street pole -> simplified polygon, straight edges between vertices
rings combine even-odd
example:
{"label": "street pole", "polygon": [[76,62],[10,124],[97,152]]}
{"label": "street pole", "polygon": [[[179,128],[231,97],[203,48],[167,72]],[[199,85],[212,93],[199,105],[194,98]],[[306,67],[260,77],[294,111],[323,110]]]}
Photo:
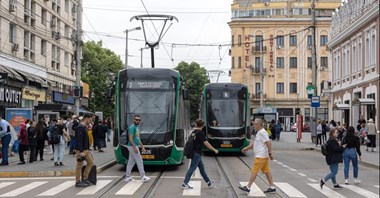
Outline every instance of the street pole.
{"label": "street pole", "polygon": [[[314,87],[314,91],[313,96],[316,96],[317,90],[317,75],[316,56],[316,42],[315,44],[316,38],[316,27],[315,4],[315,0],[312,0],[311,8],[312,22],[312,42],[311,40],[312,48],[312,86]],[[317,108],[312,108],[312,114],[315,119],[317,119]]]}
{"label": "street pole", "polygon": [[127,69],[128,65],[128,30],[125,31],[126,35],[126,43],[125,58],[125,69]]}
{"label": "street pole", "polygon": [[140,67],[143,68],[143,49],[145,48],[140,48],[141,53],[140,60]]}
{"label": "street pole", "polygon": [[263,87],[264,79],[264,70],[263,65],[264,67],[263,60],[263,54],[264,44],[263,40],[261,40],[260,51],[261,55],[260,53],[260,65],[261,63],[260,70],[260,107],[262,111],[263,107],[263,93],[264,85]]}
{"label": "street pole", "polygon": [[[82,0],[78,0],[77,9],[77,21],[76,48],[76,76],[75,85],[78,87],[82,86],[81,85],[81,67],[82,47],[82,4]],[[78,97],[75,99],[75,103],[76,109],[75,113],[78,117],[79,114],[80,102],[80,97]]]}

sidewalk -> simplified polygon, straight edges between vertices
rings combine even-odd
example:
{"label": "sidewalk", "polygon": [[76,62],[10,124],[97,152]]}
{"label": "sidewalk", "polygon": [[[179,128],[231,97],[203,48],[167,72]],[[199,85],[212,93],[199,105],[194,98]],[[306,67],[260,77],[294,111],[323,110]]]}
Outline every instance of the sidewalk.
{"label": "sidewalk", "polygon": [[[310,134],[311,133],[307,132],[302,133],[302,136],[301,143],[297,143],[296,141],[296,137],[297,137],[295,132],[282,132],[281,134],[281,138],[279,142],[273,142],[273,147],[277,149],[293,149],[310,150],[314,150],[320,152],[321,149],[320,146],[316,147],[314,143],[312,143]],[[370,167],[379,168],[379,163],[379,139],[380,134],[377,134],[377,147],[375,152],[367,151],[366,150],[366,146],[361,146],[362,159],[363,160],[358,163]]]}
{"label": "sidewalk", "polygon": [[[54,166],[54,161],[50,161],[53,156],[54,155],[46,153],[50,151],[49,146],[46,146],[46,150],[44,154],[44,161],[36,161],[32,163],[27,163],[23,165],[17,165],[19,157],[17,152],[14,157],[10,157],[9,160],[10,163],[9,166],[0,166],[0,177],[33,177],[60,176],[75,176],[76,160],[75,156],[68,155],[69,151],[67,147],[65,150],[65,154],[63,162],[64,166]],[[116,164],[113,148],[112,142],[107,142],[107,148],[103,148],[104,152],[102,153],[95,151],[92,152],[94,159],[94,164],[97,165],[97,172],[101,172],[110,167]],[[25,155],[26,163],[29,158],[29,155]]]}

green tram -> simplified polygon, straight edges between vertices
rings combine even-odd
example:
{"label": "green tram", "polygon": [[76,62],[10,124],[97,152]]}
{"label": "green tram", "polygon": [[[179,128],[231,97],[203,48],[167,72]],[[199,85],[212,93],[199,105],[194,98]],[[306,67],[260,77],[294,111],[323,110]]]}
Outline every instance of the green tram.
{"label": "green tram", "polygon": [[145,165],[174,165],[182,163],[184,156],[184,149],[185,141],[190,129],[188,91],[184,89],[182,78],[178,72],[170,69],[150,68],[129,68],[119,72],[117,77],[116,90],[116,105],[114,145],[114,151],[117,163],[122,164],[127,164],[129,153],[125,145],[120,145],[119,140],[122,133],[128,130],[129,125],[133,123],[133,116],[136,114],[141,117],[141,122],[139,126],[140,132],[140,138],[146,150],[146,153],[141,153]]}
{"label": "green tram", "polygon": [[[211,83],[205,85],[200,104],[200,112],[201,118],[205,120],[206,124],[204,129],[208,140],[211,145],[222,152],[240,152],[242,148],[248,145],[251,134],[249,131],[249,93],[246,85],[237,83]],[[204,147],[204,151],[208,151],[208,149]]]}

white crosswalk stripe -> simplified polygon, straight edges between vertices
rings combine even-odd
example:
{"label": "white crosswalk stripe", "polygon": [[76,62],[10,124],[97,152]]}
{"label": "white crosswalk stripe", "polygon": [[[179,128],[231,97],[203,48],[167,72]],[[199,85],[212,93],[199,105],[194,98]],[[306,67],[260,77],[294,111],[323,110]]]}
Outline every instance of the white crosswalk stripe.
{"label": "white crosswalk stripe", "polygon": [[371,192],[365,189],[358,187],[354,185],[345,185],[344,188],[346,188],[358,194],[368,198],[372,198],[379,197],[379,195]]}
{"label": "white crosswalk stripe", "polygon": [[46,181],[42,182],[33,182],[24,186],[21,187],[14,190],[1,195],[0,196],[1,197],[15,197],[29,191],[34,189],[48,182]]}
{"label": "white crosswalk stripe", "polygon": [[[250,189],[250,192],[248,193],[248,197],[266,197],[266,196],[262,190],[254,183],[253,183]],[[245,186],[249,183],[247,182],[239,182],[241,186]]]}
{"label": "white crosswalk stripe", "polygon": [[0,185],[0,189],[3,188],[4,188],[11,185],[17,183],[15,182],[1,182]]}
{"label": "white crosswalk stripe", "polygon": [[116,193],[115,195],[132,195],[142,186],[143,182],[139,181],[133,181],[129,182],[125,185],[117,192]]}
{"label": "white crosswalk stripe", "polygon": [[279,182],[274,182],[274,184],[284,192],[287,196],[297,198],[306,198],[308,197],[304,195],[304,194],[299,191],[294,187],[287,183]]}
{"label": "white crosswalk stripe", "polygon": [[201,194],[201,181],[191,181],[190,180],[189,185],[194,188],[192,189],[183,189],[183,193],[182,196],[200,196]]}
{"label": "white crosswalk stripe", "polygon": [[321,189],[319,184],[315,184],[309,183],[307,184],[323,194],[329,198],[344,198],[346,197],[338,193],[327,187],[323,187],[323,189]]}
{"label": "white crosswalk stripe", "polygon": [[96,185],[92,185],[88,187],[87,187],[83,190],[76,194],[77,195],[92,195],[94,194],[106,186],[113,181],[111,180],[101,180],[99,181],[98,181]]}
{"label": "white crosswalk stripe", "polygon": [[52,188],[49,190],[42,193],[36,196],[52,196],[56,195],[72,186],[76,185],[74,181],[67,181],[57,186]]}

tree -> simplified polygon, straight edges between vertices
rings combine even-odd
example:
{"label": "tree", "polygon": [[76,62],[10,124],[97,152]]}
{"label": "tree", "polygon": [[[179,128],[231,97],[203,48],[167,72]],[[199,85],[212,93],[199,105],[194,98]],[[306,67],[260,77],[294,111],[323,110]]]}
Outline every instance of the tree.
{"label": "tree", "polygon": [[102,47],[102,42],[88,41],[83,45],[82,69],[81,78],[83,82],[88,83],[90,87],[92,97],[90,99],[89,103],[89,107],[91,111],[103,111],[104,116],[110,116],[114,110],[113,104],[110,104],[107,100],[107,89],[110,84],[110,80],[114,80],[112,78],[117,72],[123,68],[123,65],[120,56],[116,55],[113,51]]}
{"label": "tree", "polygon": [[187,62],[182,61],[174,69],[179,71],[179,72],[184,79],[185,85],[189,92],[190,108],[191,120],[195,120],[199,117],[199,113],[198,108],[199,110],[200,97],[202,93],[205,84],[209,83],[209,80],[206,73],[207,72],[205,68],[201,67],[198,63],[192,61],[189,65]]}

